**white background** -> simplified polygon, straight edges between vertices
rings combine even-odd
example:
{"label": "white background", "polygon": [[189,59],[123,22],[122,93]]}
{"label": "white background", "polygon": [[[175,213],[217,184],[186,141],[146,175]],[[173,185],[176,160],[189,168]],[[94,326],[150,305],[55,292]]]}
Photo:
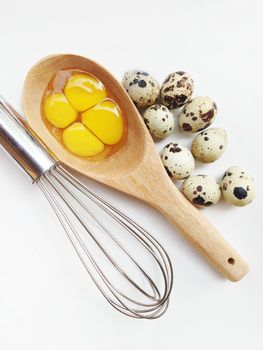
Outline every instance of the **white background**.
{"label": "white background", "polygon": [[[222,1],[188,0],[92,1],[28,0],[2,1],[0,14],[0,90],[20,111],[23,81],[28,70],[37,60],[51,53],[78,53],[104,64],[119,80],[127,69],[140,68],[150,72],[161,82],[167,74],[175,70],[186,70],[195,79],[195,95],[209,95],[215,99],[219,112],[214,125],[226,128],[229,136],[229,144],[223,157],[212,165],[198,166],[195,173],[207,173],[219,179],[227,166],[240,165],[247,169],[254,178],[257,186],[257,198],[249,207],[235,208],[220,202],[217,206],[203,210],[205,214],[250,263],[251,271],[245,279],[237,283],[232,283],[220,277],[181,237],[157,212],[133,199],[107,189],[105,195],[150,229],[166,248],[174,265],[175,279],[170,308],[165,316],[155,321],[143,321],[126,318],[108,306],[87,277],[51,210],[37,187],[32,187],[26,176],[12,163],[4,152],[0,152],[0,350],[44,350],[123,349],[234,350],[263,350],[263,256],[262,203],[263,197],[262,174],[262,64],[263,60],[262,41],[262,1],[226,0]],[[187,146],[191,145],[191,138],[183,137],[178,130],[169,140],[178,140]],[[168,140],[157,143],[160,149]]]}

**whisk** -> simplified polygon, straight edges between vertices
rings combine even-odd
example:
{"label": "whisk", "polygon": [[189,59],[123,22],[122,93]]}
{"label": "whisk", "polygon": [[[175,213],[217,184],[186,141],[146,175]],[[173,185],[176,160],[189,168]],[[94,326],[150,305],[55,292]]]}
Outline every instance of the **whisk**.
{"label": "whisk", "polygon": [[54,156],[4,98],[0,96],[0,142],[43,192],[63,227],[71,243],[89,275],[101,293],[112,306],[125,315],[136,318],[153,319],[160,317],[167,309],[173,281],[173,273],[170,260],[165,250],[155,238],[141,226],[113,205],[108,202],[89,185],[58,161]]}

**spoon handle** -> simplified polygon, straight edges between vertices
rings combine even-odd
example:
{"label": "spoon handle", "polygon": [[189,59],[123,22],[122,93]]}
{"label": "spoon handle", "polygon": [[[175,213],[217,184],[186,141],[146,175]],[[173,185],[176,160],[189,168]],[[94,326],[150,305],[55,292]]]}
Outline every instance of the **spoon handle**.
{"label": "spoon handle", "polygon": [[169,191],[163,191],[157,196],[158,200],[153,204],[186,238],[208,261],[215,269],[225,277],[232,281],[238,281],[244,277],[250,269],[247,264],[237,252],[221,235],[203,215],[186,199],[176,187],[172,183],[172,186],[169,186]]}

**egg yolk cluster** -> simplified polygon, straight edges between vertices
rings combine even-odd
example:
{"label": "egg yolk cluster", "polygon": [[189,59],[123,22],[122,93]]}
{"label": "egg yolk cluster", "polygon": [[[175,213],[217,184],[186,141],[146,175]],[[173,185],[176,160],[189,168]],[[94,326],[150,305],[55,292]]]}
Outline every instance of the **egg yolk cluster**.
{"label": "egg yolk cluster", "polygon": [[54,92],[46,96],[43,107],[46,119],[56,128],[63,129],[62,136],[63,142],[66,148],[71,152],[79,156],[93,156],[103,151],[105,145],[113,145],[119,142],[123,135],[124,125],[122,115],[118,106],[115,101],[107,97],[107,93],[103,84],[95,77],[87,74],[79,73],[72,75],[67,81],[62,92]]}

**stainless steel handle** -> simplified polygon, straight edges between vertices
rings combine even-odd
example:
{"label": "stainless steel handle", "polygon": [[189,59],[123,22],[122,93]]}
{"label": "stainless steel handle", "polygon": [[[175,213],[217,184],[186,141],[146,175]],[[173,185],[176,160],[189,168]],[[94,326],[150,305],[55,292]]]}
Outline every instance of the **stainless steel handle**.
{"label": "stainless steel handle", "polygon": [[34,183],[41,175],[56,165],[57,161],[50,151],[41,141],[34,132],[14,109],[9,104],[0,94],[0,143],[25,171],[31,178]]}

